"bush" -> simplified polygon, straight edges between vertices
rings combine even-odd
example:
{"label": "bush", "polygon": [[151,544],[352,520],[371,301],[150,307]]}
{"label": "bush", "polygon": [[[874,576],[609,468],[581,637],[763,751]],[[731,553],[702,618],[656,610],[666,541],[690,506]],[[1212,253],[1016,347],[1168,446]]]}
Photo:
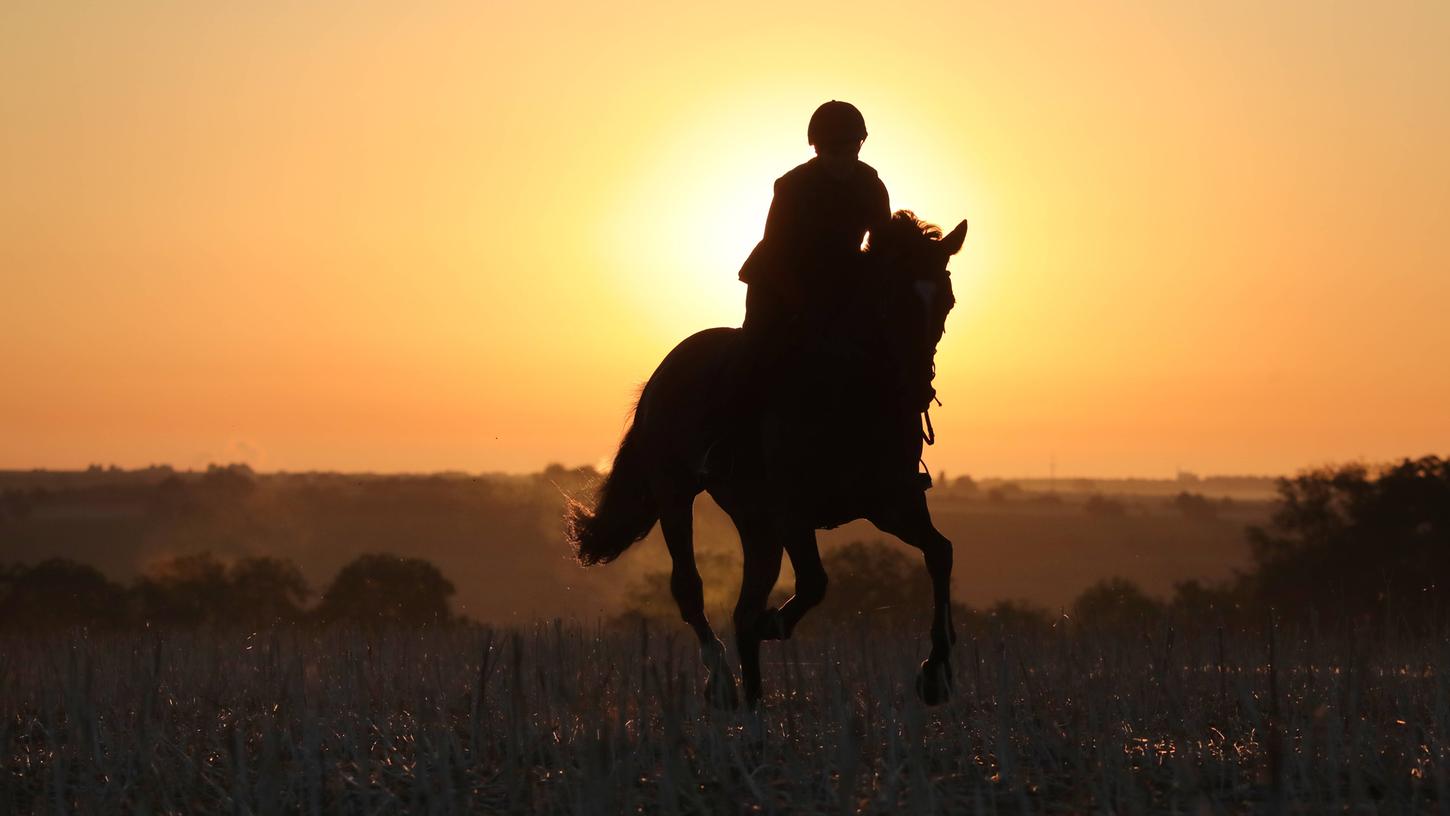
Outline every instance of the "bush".
{"label": "bush", "polygon": [[0,570],[0,626],[20,630],[51,629],[112,625],[125,621],[126,593],[124,588],[110,581],[97,569],[64,559],[50,559],[29,567],[17,565]]}
{"label": "bush", "polygon": [[317,612],[318,619],[326,623],[348,622],[365,625],[410,625],[443,624],[453,620],[448,601],[456,589],[431,562],[416,558],[406,558],[388,554],[367,554],[359,557],[342,568],[324,594]]}
{"label": "bush", "polygon": [[1082,593],[1073,604],[1073,617],[1087,625],[1108,628],[1137,627],[1163,614],[1164,608],[1162,604],[1145,593],[1134,582],[1118,577],[1098,581]]}

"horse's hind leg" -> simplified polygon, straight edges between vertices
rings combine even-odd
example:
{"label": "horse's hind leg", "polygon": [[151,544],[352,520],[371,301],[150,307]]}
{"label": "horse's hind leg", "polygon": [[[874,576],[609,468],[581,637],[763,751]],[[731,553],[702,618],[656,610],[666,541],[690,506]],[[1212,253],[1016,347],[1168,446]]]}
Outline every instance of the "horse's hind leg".
{"label": "horse's hind leg", "polygon": [[693,630],[699,639],[702,660],[707,670],[706,693],[711,703],[719,707],[732,708],[737,705],[736,683],[726,657],[725,648],[710,625],[704,608],[703,583],[696,564],[693,543],[692,500],[668,506],[661,515],[661,528],[672,560],[671,591],[682,618]]}
{"label": "horse's hind leg", "polygon": [[739,526],[744,554],[744,568],[740,593],[733,618],[741,664],[742,678],[747,705],[754,708],[762,697],[760,666],[761,621],[765,617],[768,598],[778,578],[782,560],[782,547],[766,526]]}
{"label": "horse's hind leg", "polygon": [[868,519],[880,529],[898,537],[905,543],[922,551],[933,589],[934,609],[931,630],[932,647],[929,656],[922,664],[916,688],[923,700],[930,705],[943,702],[951,695],[952,683],[950,652],[956,638],[951,617],[950,581],[953,564],[953,547],[951,542],[933,526],[923,493],[919,493],[887,512],[873,515]]}

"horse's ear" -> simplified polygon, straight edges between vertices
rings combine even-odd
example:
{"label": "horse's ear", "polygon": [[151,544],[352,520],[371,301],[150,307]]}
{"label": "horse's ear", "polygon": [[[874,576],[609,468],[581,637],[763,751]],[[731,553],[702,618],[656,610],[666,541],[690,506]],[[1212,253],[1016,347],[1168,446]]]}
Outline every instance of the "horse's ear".
{"label": "horse's ear", "polygon": [[940,241],[940,245],[948,256],[954,255],[962,248],[968,229],[968,220],[962,220],[955,228]]}

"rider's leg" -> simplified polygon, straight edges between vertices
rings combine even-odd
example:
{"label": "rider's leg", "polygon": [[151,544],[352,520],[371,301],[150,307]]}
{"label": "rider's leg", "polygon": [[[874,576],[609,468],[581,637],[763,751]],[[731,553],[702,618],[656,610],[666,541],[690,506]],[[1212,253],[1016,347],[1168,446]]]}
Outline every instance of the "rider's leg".
{"label": "rider's leg", "polygon": [[755,283],[747,291],[747,312],[735,352],[727,358],[716,385],[718,396],[705,420],[705,433],[714,440],[703,456],[700,468],[706,482],[729,474],[738,458],[740,443],[758,430],[755,420],[761,406],[773,387],[775,374],[780,370],[785,337],[790,318],[786,304],[778,292]]}

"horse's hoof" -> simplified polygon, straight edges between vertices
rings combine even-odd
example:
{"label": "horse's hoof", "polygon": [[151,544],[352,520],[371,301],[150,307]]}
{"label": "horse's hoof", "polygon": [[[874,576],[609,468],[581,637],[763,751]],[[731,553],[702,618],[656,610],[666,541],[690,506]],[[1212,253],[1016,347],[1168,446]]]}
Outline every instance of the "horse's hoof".
{"label": "horse's hoof", "polygon": [[747,690],[745,697],[745,706],[748,711],[752,713],[758,713],[761,704],[762,694],[760,691],[751,692]]}
{"label": "horse's hoof", "polygon": [[732,674],[727,670],[722,672],[718,671],[709,672],[706,679],[705,690],[707,701],[713,707],[719,710],[735,710],[739,704],[739,699],[735,680]]}
{"label": "horse's hoof", "polygon": [[945,661],[935,662],[928,659],[921,664],[921,669],[916,681],[916,691],[920,699],[927,705],[938,705],[946,702],[952,694],[952,678],[949,663]]}
{"label": "horse's hoof", "polygon": [[738,707],[738,696],[735,678],[726,657],[726,650],[723,643],[716,639],[702,646],[701,655],[706,671],[705,693],[708,703],[715,708],[729,710]]}

